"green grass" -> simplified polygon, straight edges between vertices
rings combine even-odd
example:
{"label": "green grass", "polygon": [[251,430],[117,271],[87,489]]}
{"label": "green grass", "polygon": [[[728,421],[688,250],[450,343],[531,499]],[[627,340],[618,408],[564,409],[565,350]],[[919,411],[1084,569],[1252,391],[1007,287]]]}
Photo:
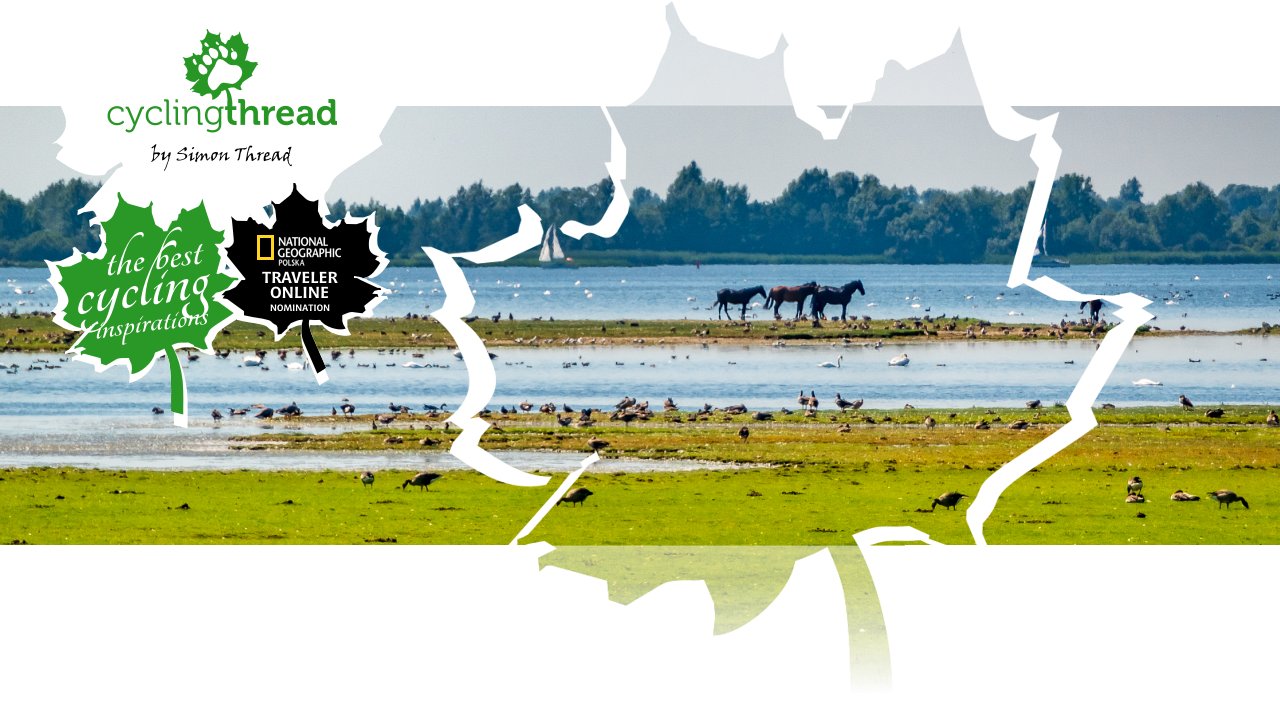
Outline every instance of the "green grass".
{"label": "green grass", "polygon": [[[529,539],[560,545],[814,546],[850,544],[853,532],[879,525],[913,525],[945,543],[971,543],[963,509],[928,511],[931,497],[953,490],[973,496],[990,473],[1053,431],[1066,419],[1064,410],[970,409],[966,410],[874,412],[875,424],[852,420],[850,432],[837,432],[837,414],[770,422],[727,420],[719,414],[700,422],[601,423],[589,429],[560,428],[539,414],[497,421],[500,431],[484,436],[488,449],[537,449],[584,453],[588,437],[609,440],[608,456],[710,460],[738,465],[735,469],[642,473],[590,473],[578,482],[596,493],[580,507],[556,506]],[[535,490],[504,486],[471,471],[449,472],[428,492],[398,489],[408,472],[383,471],[373,489],[364,489],[348,472],[129,472],[23,469],[0,471],[0,542],[63,543],[360,543],[392,539],[400,543],[472,544],[509,542],[560,481]],[[999,503],[986,528],[988,542],[1044,544],[1280,544],[1280,430],[1263,425],[1264,408],[1232,406],[1220,421],[1168,408],[1100,410],[1103,425],[1016,483]],[[424,429],[420,418],[414,426],[320,436],[279,437],[286,449],[420,451],[417,438],[451,438],[442,428]],[[1219,509],[1215,502],[1175,503],[1167,498],[1176,488],[1200,495],[1224,487],[1247,496],[1253,509]],[[1136,473],[1146,481],[1147,504],[1125,504],[1125,480]],[[1017,417],[1035,421],[1031,429],[1019,432],[1002,426]],[[1002,418],[991,431],[973,430],[972,420]],[[927,412],[944,422],[931,431],[916,423]],[[742,424],[752,429],[746,443],[736,436]],[[404,444],[386,445],[392,434],[404,438]]]}
{"label": "green grass", "polygon": [[399,484],[413,472],[380,472],[374,487],[366,488],[347,471],[305,472],[196,472],[112,471],[38,468],[0,471],[0,542],[23,541],[34,544],[274,544],[278,543],[353,544],[372,543],[507,544],[550,494],[550,488],[522,489],[498,484],[475,472],[451,472],[426,491],[410,487],[402,491]]}

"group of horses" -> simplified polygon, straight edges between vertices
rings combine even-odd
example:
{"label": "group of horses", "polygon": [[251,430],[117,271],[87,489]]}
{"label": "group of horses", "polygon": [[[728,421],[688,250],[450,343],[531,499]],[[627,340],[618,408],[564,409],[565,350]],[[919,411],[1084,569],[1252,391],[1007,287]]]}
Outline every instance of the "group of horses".
{"label": "group of horses", "polygon": [[855,291],[865,296],[865,290],[860,280],[854,280],[840,287],[822,286],[813,281],[797,286],[776,286],[766,292],[763,286],[740,289],[722,289],[717,292],[717,318],[721,320],[721,315],[731,319],[730,305],[741,305],[741,317],[745,320],[747,307],[756,295],[763,296],[765,310],[772,309],[775,318],[781,318],[780,308],[783,303],[793,302],[797,303],[795,318],[801,317],[805,300],[811,300],[811,315],[815,321],[821,318],[827,305],[841,304],[841,322],[847,319],[847,307]]}

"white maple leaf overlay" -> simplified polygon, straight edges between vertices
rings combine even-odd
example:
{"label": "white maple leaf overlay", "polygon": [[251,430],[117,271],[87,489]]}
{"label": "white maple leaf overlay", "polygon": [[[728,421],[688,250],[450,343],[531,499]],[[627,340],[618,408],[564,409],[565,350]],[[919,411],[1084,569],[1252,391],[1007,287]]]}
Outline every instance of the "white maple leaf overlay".
{"label": "white maple leaf overlay", "polygon": [[[1151,301],[1134,293],[1107,294],[1079,292],[1046,275],[1031,279],[1030,268],[1062,151],[1053,136],[1057,113],[1038,120],[1026,117],[1008,107],[984,106],[990,125],[998,135],[1016,142],[1031,138],[1030,158],[1036,167],[1035,183],[1007,284],[1010,289],[1026,286],[1050,298],[1065,302],[1080,302],[1100,298],[1116,306],[1119,323],[1106,333],[1066,403],[1071,421],[997,470],[985,480],[965,515],[976,545],[987,545],[983,530],[1002,493],[1023,475],[1085,435],[1098,424],[1091,408],[1139,327],[1153,317],[1145,308]],[[496,372],[482,339],[462,320],[473,312],[475,299],[457,258],[479,264],[504,261],[540,245],[543,232],[543,221],[531,207],[521,204],[518,232],[482,249],[463,253],[448,253],[432,247],[423,247],[436,269],[447,299],[433,315],[456,340],[470,375],[467,396],[449,419],[463,430],[451,445],[451,453],[469,466],[500,482],[521,486],[542,486],[550,477],[528,473],[506,463],[481,448],[478,443],[490,424],[476,416],[490,401],[496,388]],[[600,220],[591,226],[572,220],[561,225],[562,233],[579,240],[588,233],[607,238],[616,234],[630,208],[623,182],[626,177],[626,146],[606,106],[601,108],[611,131],[611,153],[606,168],[614,187],[613,199]],[[865,529],[852,537],[860,547],[891,541],[938,543],[914,527],[888,526]],[[572,471],[511,542],[512,546],[531,533],[556,503],[599,456],[594,452]],[[849,112],[833,120],[817,112],[797,110],[797,116],[814,126],[828,140],[837,138]]]}

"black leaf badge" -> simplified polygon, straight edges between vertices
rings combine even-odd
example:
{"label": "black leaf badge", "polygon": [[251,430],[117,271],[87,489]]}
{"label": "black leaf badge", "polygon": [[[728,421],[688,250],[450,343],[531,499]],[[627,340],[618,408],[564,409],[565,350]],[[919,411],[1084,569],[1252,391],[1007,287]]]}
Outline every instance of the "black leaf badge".
{"label": "black leaf badge", "polygon": [[318,202],[303,197],[295,187],[289,196],[273,207],[273,223],[268,225],[253,219],[232,221],[233,241],[227,251],[230,261],[244,279],[224,294],[224,299],[240,309],[243,318],[273,328],[277,341],[292,327],[301,325],[302,342],[319,383],[327,381],[325,365],[309,329],[314,322],[337,334],[348,334],[347,321],[352,317],[368,315],[383,298],[384,290],[367,280],[380,273],[388,262],[376,242],[377,229],[369,218],[329,224],[321,215]]}

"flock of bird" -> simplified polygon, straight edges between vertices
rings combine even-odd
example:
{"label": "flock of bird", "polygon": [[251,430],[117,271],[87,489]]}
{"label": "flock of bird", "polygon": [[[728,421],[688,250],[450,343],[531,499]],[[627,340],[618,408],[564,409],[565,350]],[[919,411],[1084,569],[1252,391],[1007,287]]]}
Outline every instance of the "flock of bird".
{"label": "flock of bird", "polygon": [[[1229,508],[1231,504],[1238,502],[1246,509],[1250,508],[1248,503],[1244,497],[1231,490],[1220,489],[1206,493],[1208,497],[1218,502],[1219,509],[1224,505]],[[1144,481],[1137,475],[1127,481],[1125,503],[1146,503],[1146,499],[1142,493],[1145,486]],[[1181,489],[1176,489],[1169,499],[1176,502],[1194,502],[1202,500],[1200,496],[1187,493]]]}
{"label": "flock of bird", "polygon": [[[592,418],[600,409],[584,408],[576,411],[567,404],[543,403],[536,408],[540,414],[554,415],[559,426],[589,427],[596,421]],[[646,420],[655,416],[648,401],[641,402],[625,394],[607,418],[627,424],[636,420]],[[254,408],[259,409],[253,418],[296,417],[303,413],[297,403],[276,409],[260,404],[242,408],[228,408],[230,416],[245,416]],[[409,405],[388,403],[389,414],[376,415],[372,427],[386,426],[405,415],[414,415]],[[969,495],[950,490],[934,498],[928,511],[935,511],[938,506],[953,510]],[[1237,502],[1249,509],[1246,498],[1226,488],[1206,493],[1210,499],[1217,501],[1220,508]],[[432,472],[421,472],[401,484],[401,490],[415,485],[425,491],[443,475]],[[813,389],[806,394],[802,389],[795,398],[808,417],[815,414],[821,403]],[[1126,503],[1146,503],[1141,477],[1135,476],[1127,482]],[[693,416],[704,417],[717,410],[734,416],[749,412],[745,404],[734,404],[718,409],[705,403]],[[580,486],[562,497],[556,504],[581,505],[593,492]],[[847,400],[837,391],[833,403],[839,411],[856,411],[863,407],[865,399]],[[357,408],[345,397],[341,405],[332,407],[331,416],[351,417]],[[499,411],[503,415],[534,412],[534,404],[524,401],[509,408],[502,406]],[[587,441],[586,448],[594,453],[600,453],[610,446],[609,442],[594,436]],[[1169,498],[1176,502],[1200,501],[1201,497],[1178,489]],[[371,469],[356,475],[365,487],[372,487],[376,475]],[[1185,394],[1179,394],[1178,401],[1182,410],[1192,410],[1196,407]],[[1265,421],[1268,426],[1280,427],[1280,416],[1270,409]],[[679,406],[669,397],[663,401],[663,413],[678,412]],[[434,405],[424,404],[423,410],[434,415],[447,409],[447,404]],[[1019,418],[1006,426],[1010,429],[1025,430],[1031,424]],[[742,442],[749,441],[751,429],[743,424],[736,432]],[[751,415],[757,421],[773,420],[773,413],[758,411]],[[1043,407],[1042,400],[1036,399],[1025,402],[1026,409],[1035,410]],[[1222,418],[1225,410],[1218,408],[1205,411],[1209,418]],[[927,414],[922,421],[926,428],[933,429],[938,422]],[[989,429],[992,425],[983,418],[972,427],[979,430]],[[210,413],[215,422],[222,420],[224,415],[216,408]],[[844,423],[837,427],[837,432],[851,432],[851,425]],[[158,405],[151,410],[156,415],[164,412]],[[781,414],[791,414],[790,409],[782,408]],[[492,415],[486,410],[482,416]]]}

